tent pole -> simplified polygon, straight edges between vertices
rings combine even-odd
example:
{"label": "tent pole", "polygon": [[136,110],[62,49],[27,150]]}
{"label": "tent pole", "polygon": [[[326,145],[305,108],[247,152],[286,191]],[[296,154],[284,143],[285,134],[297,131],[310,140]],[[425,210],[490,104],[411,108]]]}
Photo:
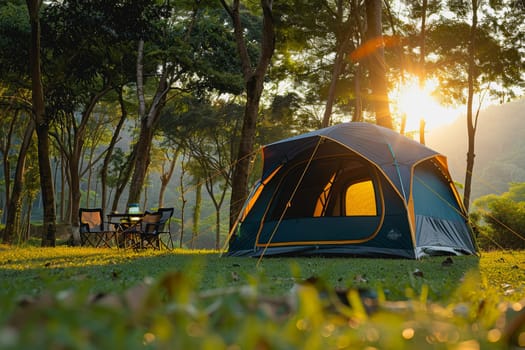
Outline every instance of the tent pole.
{"label": "tent pole", "polygon": [[388,147],[393,159],[396,170],[400,182],[402,193],[406,204],[407,202],[408,204],[408,199],[405,191],[402,179],[399,168],[399,165],[391,144],[387,142]]}
{"label": "tent pole", "polygon": [[301,176],[288,200],[287,204],[284,208],[278,221],[268,241],[265,245],[262,253],[259,258],[257,262],[257,267],[261,261],[264,255],[280,225],[289,206],[288,204],[291,202],[301,183],[306,173],[309,168],[314,157],[324,137],[321,136],[315,147]]}

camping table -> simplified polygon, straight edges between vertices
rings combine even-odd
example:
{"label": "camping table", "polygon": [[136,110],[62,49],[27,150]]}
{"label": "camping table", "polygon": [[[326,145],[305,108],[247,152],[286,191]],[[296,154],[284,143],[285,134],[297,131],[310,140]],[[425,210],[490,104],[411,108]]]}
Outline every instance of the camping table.
{"label": "camping table", "polygon": [[133,232],[126,232],[128,230],[132,227],[140,223],[143,213],[120,213],[114,212],[107,215],[108,225],[113,225],[117,234],[115,234],[116,238],[117,246],[120,247],[123,245],[127,248],[126,241],[126,235],[129,233],[131,234],[131,246],[134,247],[136,242],[135,243]]}

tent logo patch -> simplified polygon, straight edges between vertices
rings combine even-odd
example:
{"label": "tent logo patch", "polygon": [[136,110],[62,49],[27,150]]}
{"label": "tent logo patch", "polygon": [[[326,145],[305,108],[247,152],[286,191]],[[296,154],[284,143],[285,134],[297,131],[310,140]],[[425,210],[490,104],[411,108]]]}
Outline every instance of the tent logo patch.
{"label": "tent logo patch", "polygon": [[391,240],[397,240],[402,236],[400,232],[395,229],[391,229],[387,234],[387,238]]}

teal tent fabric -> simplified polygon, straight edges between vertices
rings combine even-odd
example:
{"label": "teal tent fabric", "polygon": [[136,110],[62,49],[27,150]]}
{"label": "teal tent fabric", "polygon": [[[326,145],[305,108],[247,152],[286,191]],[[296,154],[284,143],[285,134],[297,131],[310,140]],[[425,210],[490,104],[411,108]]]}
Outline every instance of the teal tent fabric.
{"label": "teal tent fabric", "polygon": [[[391,130],[367,123],[344,123],[273,143],[262,148],[264,162],[262,176],[245,205],[240,223],[230,241],[228,256],[288,255],[348,255],[417,258],[427,255],[476,254],[477,248],[463,208],[446,167],[446,158],[437,152]],[[353,215],[353,208],[364,204],[352,199],[350,188],[358,188],[361,183],[368,183],[367,201],[373,202],[373,212]]]}

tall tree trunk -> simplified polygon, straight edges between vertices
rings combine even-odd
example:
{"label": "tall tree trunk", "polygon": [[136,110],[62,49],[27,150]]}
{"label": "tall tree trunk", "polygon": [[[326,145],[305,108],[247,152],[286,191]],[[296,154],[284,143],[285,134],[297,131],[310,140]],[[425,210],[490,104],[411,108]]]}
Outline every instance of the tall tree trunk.
{"label": "tall tree trunk", "polygon": [[[118,207],[122,194],[123,194],[131,175],[132,169],[132,164],[134,163],[133,159],[135,156],[135,151],[132,151],[126,163],[119,174],[119,176],[113,199],[111,207],[111,211],[116,211]],[[134,149],[137,145],[135,143]]]}
{"label": "tall tree trunk", "polygon": [[21,221],[22,203],[22,196],[25,168],[25,164],[26,158],[35,128],[35,123],[31,118],[24,134],[24,135],[18,156],[14,179],[13,180],[13,187],[8,204],[7,211],[6,224],[3,236],[3,242],[7,244],[12,244],[14,239],[15,233],[19,233],[20,236],[21,229],[20,225]]}
{"label": "tall tree trunk", "polygon": [[[5,144],[2,145],[3,163],[3,169],[5,189],[5,207],[7,208],[9,204],[10,200],[11,182],[11,167],[10,156],[11,141],[14,128],[18,121],[18,111],[15,112],[9,124],[8,130],[5,136]],[[7,210],[4,210],[4,214],[6,215]],[[1,217],[0,220],[1,223]]]}
{"label": "tall tree trunk", "polygon": [[[425,64],[426,48],[425,44],[426,40],[426,26],[427,10],[428,4],[427,0],[423,0],[422,9],[421,27],[420,34],[420,62],[419,83],[420,87],[424,89],[426,77]],[[426,125],[424,116],[421,116],[419,129],[420,141],[421,144],[425,145],[425,125]]]}
{"label": "tall tree trunk", "polygon": [[374,50],[368,57],[368,62],[372,91],[372,95],[371,99],[375,110],[376,120],[376,124],[385,127],[392,129],[393,124],[390,112],[387,89],[386,70],[384,55],[384,45],[382,37],[382,13],[381,0],[367,0],[366,5],[367,23],[368,27],[367,34],[367,41],[374,44]]}
{"label": "tall tree trunk", "polygon": [[193,221],[192,232],[191,246],[192,250],[195,246],[195,241],[198,235],[200,221],[200,217],[202,204],[202,184],[201,179],[196,179],[197,183],[195,191],[195,203],[193,213]]}
{"label": "tall tree trunk", "polygon": [[468,213],[470,203],[472,175],[474,166],[475,150],[475,136],[477,124],[477,115],[475,122],[473,115],[473,99],[475,87],[476,69],[475,61],[476,45],[475,39],[476,35],[478,20],[478,0],[472,0],[472,20],[469,37],[468,54],[468,87],[467,110],[467,122],[468,142],[467,159],[463,199],[465,207]]}
{"label": "tall tree trunk", "polygon": [[43,233],[41,246],[45,247],[54,247],[56,243],[56,216],[53,181],[49,157],[49,130],[46,124],[41,124],[35,129],[37,130],[38,144],[38,157],[41,189],[44,213],[43,218]]}
{"label": "tall tree trunk", "polygon": [[149,177],[149,173],[147,172],[146,171],[145,180],[144,179],[146,186],[142,186],[145,187],[145,188],[143,192],[141,209],[142,207],[144,211],[147,210],[148,196],[148,189]]}
{"label": "tall tree trunk", "polygon": [[45,114],[44,95],[42,81],[40,50],[40,27],[39,12],[42,0],[26,0],[30,20],[31,32],[30,59],[30,63],[32,86],[32,103],[33,115],[35,119],[38,142],[38,158],[41,188],[44,209],[43,222],[44,231],[42,238],[42,246],[55,246],[56,242],[56,214],[53,181],[49,156],[50,152],[49,131],[49,125],[50,121]]}
{"label": "tall tree trunk", "polygon": [[140,134],[135,148],[134,149],[135,155],[132,159],[131,167],[133,170],[129,189],[128,204],[139,202],[150,161],[150,152],[155,128],[159,119],[161,110],[164,106],[166,101],[166,97],[170,87],[168,80],[168,69],[166,64],[162,67],[163,71],[159,80],[156,92],[150,105],[147,111],[144,90],[144,74],[143,70],[144,46],[144,40],[139,40],[137,55],[137,92],[139,104],[139,117],[141,120]]}
{"label": "tall tree trunk", "polygon": [[[86,201],[86,206],[88,207],[92,206],[90,205],[91,195],[91,191],[92,173],[92,167],[89,167],[87,177],[87,182]],[[93,200],[93,208],[96,204],[96,194],[95,197]]]}
{"label": "tall tree trunk", "polygon": [[[231,168],[226,172],[222,176],[224,180],[224,184],[223,186],[216,184],[214,172],[211,168],[205,166],[203,167],[208,170],[205,171],[205,187],[208,194],[213,203],[215,210],[215,247],[217,250],[221,248],[220,241],[220,237],[221,208],[223,203],[226,197],[228,190],[228,181],[231,177]],[[220,190],[218,194],[216,194],[216,189],[219,188]]]}
{"label": "tall tree trunk", "polygon": [[24,225],[20,238],[24,241],[26,241],[30,238],[31,219],[33,204],[34,200],[35,200],[34,196],[29,195],[27,196],[26,197],[26,205],[27,211],[25,216]]}
{"label": "tall tree trunk", "polygon": [[179,247],[182,248],[183,246],[183,241],[185,225],[185,207],[187,201],[185,197],[185,192],[184,177],[186,172],[186,168],[187,164],[185,163],[186,155],[184,152],[181,162],[181,170],[179,180],[179,187],[181,198],[180,203],[181,201],[180,224],[180,236]]}
{"label": "tall tree trunk", "polygon": [[132,203],[139,203],[144,185],[149,165],[151,160],[150,156],[151,146],[153,138],[153,129],[144,125],[143,121],[135,151],[136,153],[134,158],[135,160],[133,169],[134,169],[129,188],[128,205]]}
{"label": "tall tree trunk", "polygon": [[[75,244],[80,244],[79,223],[79,214],[81,196],[80,185],[80,165],[84,148],[85,135],[89,119],[91,116],[93,110],[100,99],[110,91],[110,87],[106,87],[98,93],[92,96],[83,113],[78,127],[74,121],[73,147],[69,156],[68,168],[69,170],[70,186],[71,200],[70,207],[72,231],[73,240]],[[89,194],[85,204],[89,206]]]}
{"label": "tall tree trunk", "polygon": [[60,156],[60,160],[58,163],[61,165],[59,170],[60,176],[60,196],[59,200],[60,204],[60,220],[65,223],[65,186],[66,182],[65,177],[65,168],[63,165],[63,156]]}
{"label": "tall tree trunk", "polygon": [[253,69],[245,41],[244,34],[244,29],[241,22],[240,13],[240,0],[234,0],[231,8],[224,0],[220,0],[223,6],[231,18],[233,25],[237,47],[241,62],[246,91],[246,102],[238,151],[232,179],[232,189],[230,207],[230,227],[233,227],[242,208],[244,202],[248,195],[248,181],[250,164],[253,154],[258,113],[260,100],[263,89],[263,85],[267,70],[274,52],[275,46],[275,34],[272,9],[272,0],[261,0],[260,3],[263,14],[263,27],[260,58],[257,67]]}
{"label": "tall tree trunk", "polygon": [[216,209],[215,232],[215,249],[217,250],[221,249],[220,239],[220,235],[221,217],[220,209],[219,207],[217,211]]}
{"label": "tall tree trunk", "polygon": [[[355,99],[354,104],[355,112],[352,118],[352,122],[363,122],[363,97],[361,84],[363,79],[363,64],[356,59],[354,59],[354,70],[355,68],[354,77],[354,89]],[[353,15],[353,21],[357,29],[357,33],[359,38],[364,42],[366,35],[363,23],[361,16],[362,11],[360,9],[361,5],[359,0],[351,0],[351,11]]]}
{"label": "tall tree trunk", "polygon": [[225,198],[227,190],[227,186],[223,186],[223,188],[221,191],[220,196],[217,198],[213,192],[213,181],[206,180],[206,186],[207,190],[211,197],[215,208],[216,217],[215,228],[215,247],[217,250],[221,248],[220,238],[221,229],[220,231],[221,225],[221,208]]}
{"label": "tall tree trunk", "polygon": [[407,118],[405,113],[403,113],[401,117],[400,127],[399,132],[401,135],[405,135],[406,124],[406,120]]}
{"label": "tall tree trunk", "polygon": [[249,167],[254,147],[255,140],[256,124],[258,112],[260,95],[262,91],[262,81],[256,81],[255,79],[247,85],[247,100],[244,113],[243,124],[241,134],[241,138],[238,151],[237,162],[234,168],[232,183],[232,190],[230,206],[230,226],[233,226],[248,195],[248,189]]}
{"label": "tall tree trunk", "polygon": [[425,135],[425,127],[426,123],[424,118],[422,118],[420,119],[419,130],[419,135],[420,141],[419,139],[420,144],[424,145],[426,144]]}
{"label": "tall tree trunk", "polygon": [[335,101],[336,95],[337,82],[342,71],[347,61],[345,61],[349,39],[346,39],[339,47],[336,53],[336,57],[334,63],[332,71],[332,76],[330,84],[322,123],[321,127],[326,127],[330,126],[331,122],[331,118],[333,107]]}
{"label": "tall tree trunk", "polygon": [[345,28],[344,32],[336,34],[336,54],[332,70],[332,75],[323,117],[322,127],[328,127],[331,123],[331,116],[336,98],[337,84],[340,75],[346,65],[346,59],[351,42],[351,36],[352,32],[351,28],[353,25],[352,17],[353,13],[352,14],[353,9],[351,9],[346,22],[343,17],[344,9],[343,1],[338,1],[336,4],[337,8],[337,14],[334,16],[337,22],[336,25],[341,28]]}
{"label": "tall tree trunk", "polygon": [[101,205],[104,213],[105,212],[107,203],[108,205],[107,196],[107,175],[112,155],[115,147],[119,139],[121,130],[127,117],[127,110],[126,110],[122,95],[122,87],[120,87],[118,91],[118,98],[121,110],[121,116],[113,134],[105,154],[102,166],[100,173],[101,183]]}
{"label": "tall tree trunk", "polygon": [[160,208],[164,206],[164,198],[165,192],[174,172],[176,163],[178,156],[180,148],[178,148],[174,153],[172,159],[171,158],[167,172],[163,172],[160,177],[161,182],[161,186],[159,192],[158,207]]}
{"label": "tall tree trunk", "polygon": [[352,117],[353,122],[363,122],[362,107],[361,82],[362,74],[361,64],[357,63],[355,67],[354,84],[354,92],[355,96],[354,107],[355,111]]}
{"label": "tall tree trunk", "polygon": [[75,244],[80,244],[79,221],[79,212],[81,196],[80,189],[79,163],[78,160],[79,160],[76,156],[72,155],[69,161],[70,183],[70,205],[69,203],[71,218],[70,216],[72,227],[72,234],[73,240]]}

